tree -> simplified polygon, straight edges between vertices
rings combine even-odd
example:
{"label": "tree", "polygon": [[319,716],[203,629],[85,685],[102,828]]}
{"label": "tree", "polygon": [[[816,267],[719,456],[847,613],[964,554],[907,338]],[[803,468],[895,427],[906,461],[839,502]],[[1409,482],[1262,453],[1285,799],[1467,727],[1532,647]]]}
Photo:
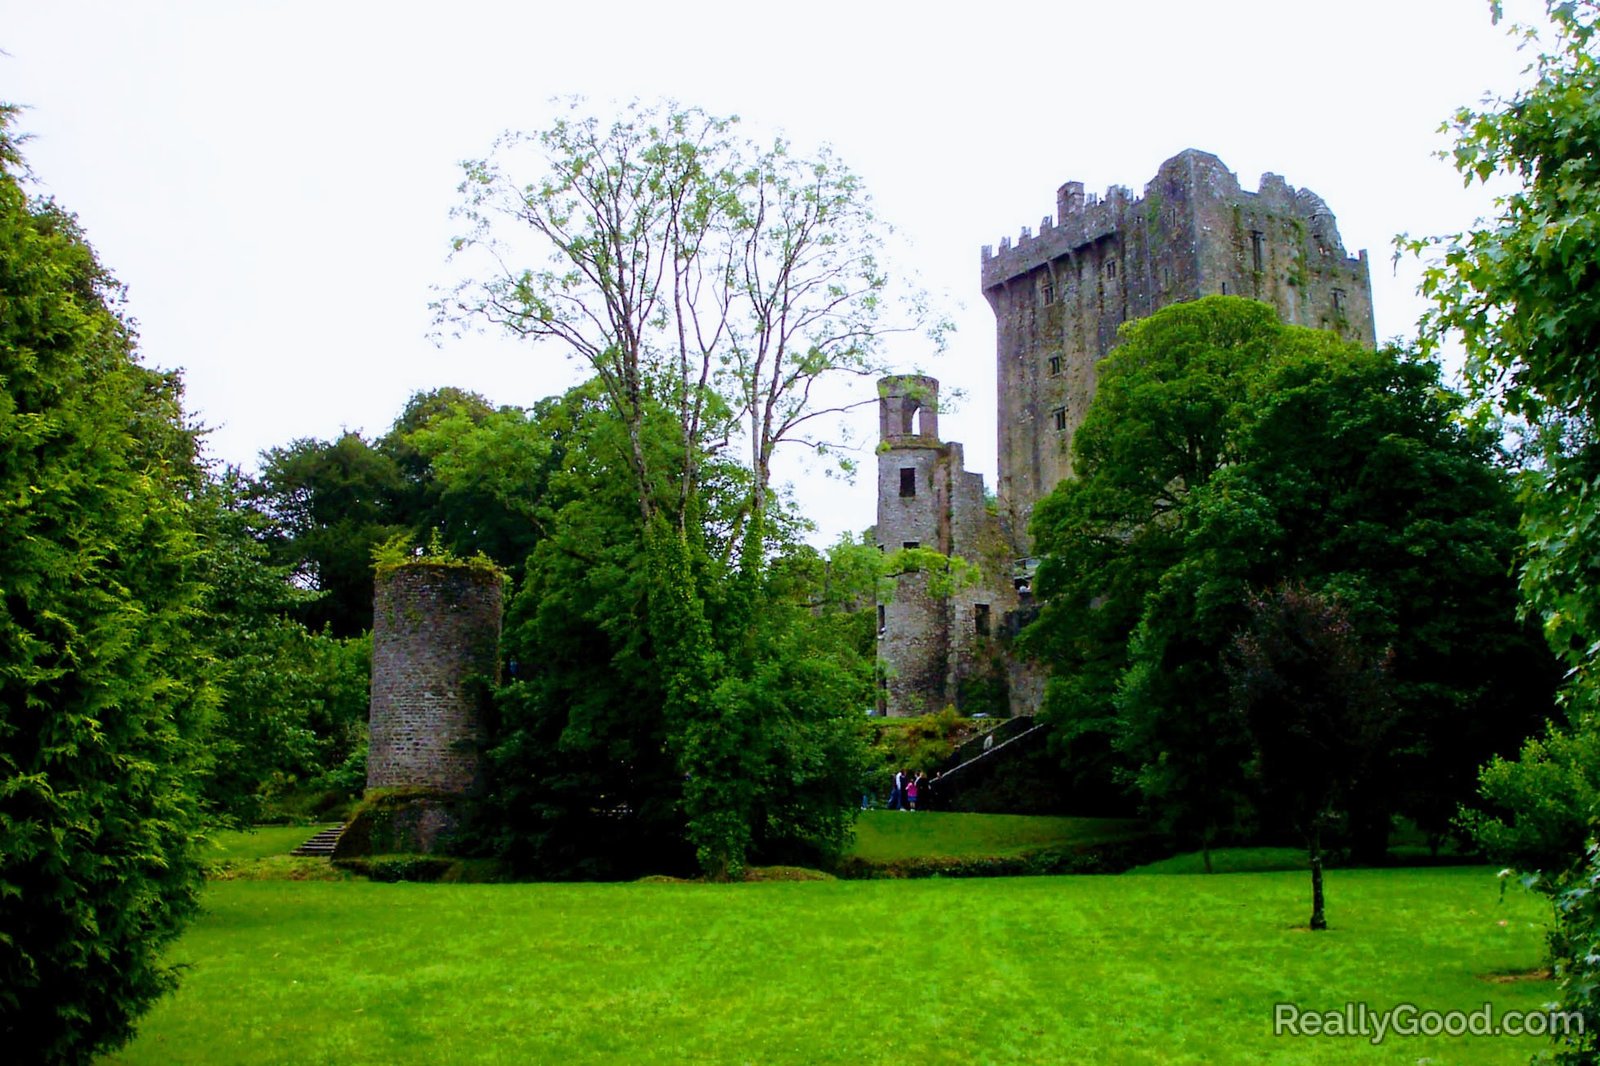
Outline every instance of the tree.
{"label": "tree", "polygon": [[[1125,327],[1122,343],[1100,367],[1096,396],[1073,440],[1074,475],[1038,504],[1032,528],[1041,562],[1034,587],[1041,600],[1041,616],[1023,635],[1023,648],[1052,666],[1043,712],[1064,744],[1065,772],[1085,776],[1102,791],[1126,787],[1122,760],[1111,753],[1124,729],[1112,706],[1128,665],[1129,639],[1161,574],[1181,559],[1184,532],[1179,520],[1188,497],[1233,459],[1232,428],[1256,378],[1284,337],[1270,306],[1251,301],[1211,298],[1169,308]],[[1147,764],[1152,773],[1190,778],[1169,759]],[[1200,816],[1201,827],[1226,818],[1213,811]],[[1146,773],[1146,789],[1159,789],[1154,776]],[[1162,748],[1171,752],[1196,749],[1180,745]]]}
{"label": "tree", "polygon": [[[208,814],[218,822],[248,824],[258,821],[280,794],[321,780],[336,802],[348,800],[365,785],[364,762],[370,657],[367,640],[310,632],[294,616],[312,594],[293,585],[288,566],[271,566],[264,540],[271,521],[245,502],[243,477],[229,468],[207,484],[194,503],[208,590],[200,606],[204,642],[218,703],[206,734],[204,768],[198,783]],[[334,780],[352,759],[360,773]]]}
{"label": "tree", "polygon": [[297,615],[314,632],[329,626],[336,637],[354,637],[371,628],[373,589],[370,554],[374,546],[408,529],[407,516],[399,509],[406,487],[395,460],[354,432],[346,432],[333,442],[306,438],[266,451],[249,494],[251,503],[272,520],[265,532],[272,564],[291,568],[297,585],[322,594],[304,601]]}
{"label": "tree", "polygon": [[1293,580],[1342,600],[1364,640],[1394,649],[1395,721],[1385,756],[1389,770],[1346,794],[1347,843],[1368,858],[1385,851],[1391,816],[1402,811],[1439,835],[1482,760],[1508,751],[1543,723],[1553,681],[1530,634],[1515,619],[1515,594],[1507,575],[1514,546],[1512,495],[1497,465],[1493,431],[1461,421],[1461,400],[1442,388],[1437,366],[1391,351],[1372,352],[1328,333],[1282,325],[1265,305],[1214,297],[1167,309],[1130,328],[1123,344],[1103,363],[1101,384],[1075,446],[1078,475],[1040,504],[1035,522],[1044,610],[1024,638],[1056,669],[1044,710],[1066,726],[1072,744],[1098,733],[1112,772],[1135,784],[1150,814],[1204,851],[1220,836],[1291,829],[1243,771],[1251,739],[1232,708],[1223,655],[1247,622],[1252,592]]}
{"label": "tree", "polygon": [[[612,878],[664,870],[687,872],[702,849],[733,838],[752,861],[810,860],[839,851],[847,836],[849,807],[859,799],[862,707],[871,704],[872,642],[847,624],[839,590],[805,562],[805,551],[789,547],[754,590],[758,607],[732,606],[736,585],[727,578],[720,548],[733,533],[724,498],[743,495],[743,477],[710,463],[702,480],[702,513],[716,517],[693,561],[711,595],[706,612],[720,638],[699,645],[739,669],[720,668],[692,733],[665,712],[668,681],[649,619],[651,564],[629,484],[613,475],[629,445],[626,433],[591,384],[540,406],[542,433],[563,442],[540,503],[545,536],[533,548],[524,582],[510,603],[503,644],[516,669],[497,696],[489,803],[490,846],[515,869],[545,877]],[[646,426],[645,442],[655,459],[676,447],[676,426],[665,412]],[[717,813],[692,832],[691,820],[707,811]],[[871,579],[857,598],[871,605]],[[681,751],[693,743],[688,773]]]}
{"label": "tree", "polygon": [[97,260],[74,218],[51,202],[29,201],[19,178],[25,171],[10,128],[16,109],[0,107],[0,496],[5,536],[0,539],[0,899],[0,1031],[8,1056],[28,1062],[81,1062],[130,1038],[136,1018],[176,981],[162,954],[195,909],[201,879],[195,844],[200,810],[189,780],[198,763],[198,739],[212,702],[197,632],[202,566],[190,505],[201,484],[195,433],[184,420],[179,379],[138,364],[131,327],[119,312],[122,290]]}
{"label": "tree", "polygon": [[[1550,37],[1526,36],[1540,49],[1530,69],[1532,82],[1508,99],[1458,111],[1448,126],[1456,137],[1453,160],[1466,183],[1508,177],[1517,188],[1496,201],[1495,217],[1468,231],[1436,239],[1402,240],[1402,246],[1431,256],[1421,289],[1434,303],[1422,327],[1427,344],[1457,333],[1466,349],[1468,378],[1479,394],[1530,424],[1522,526],[1528,549],[1520,580],[1526,602],[1569,671],[1564,699],[1571,739],[1551,735],[1524,750],[1521,772],[1499,763],[1486,771],[1486,792],[1510,808],[1499,842],[1552,865],[1529,870],[1561,903],[1552,945],[1564,1007],[1583,1012],[1584,1033],[1563,1038],[1561,1061],[1592,1062],[1600,1042],[1600,914],[1593,905],[1595,808],[1568,813],[1566,824],[1587,821],[1590,847],[1569,841],[1570,862],[1549,857],[1549,842],[1525,848],[1519,830],[1545,831],[1553,820],[1538,811],[1557,799],[1538,779],[1554,770],[1560,780],[1583,780],[1593,768],[1568,759],[1593,748],[1592,737],[1600,731],[1600,595],[1600,437],[1600,275],[1600,106],[1593,89],[1600,74],[1595,35],[1600,6],[1590,0],[1546,0]],[[1590,788],[1564,789],[1572,800],[1592,805]]]}
{"label": "tree", "polygon": [[[765,516],[773,453],[786,440],[822,446],[810,429],[841,406],[826,400],[832,377],[882,374],[881,344],[891,334],[917,328],[929,319],[920,293],[895,289],[878,262],[891,233],[875,214],[858,178],[826,149],[809,159],[796,157],[783,139],[766,148],[735,136],[736,121],[668,103],[631,105],[608,126],[573,102],[570,115],[535,135],[507,135],[488,159],[467,163],[459,213],[469,230],[454,243],[458,254],[481,253],[484,275],[467,279],[435,307],[442,322],[486,322],[531,339],[551,339],[588,365],[630,435],[629,460],[642,519],[663,509],[663,489],[676,495],[675,514],[690,515],[699,465],[744,427],[751,480],[736,523]],[[671,477],[656,481],[642,440],[650,402],[670,411],[678,421],[679,447]],[[542,267],[518,267],[523,255],[545,260]],[[944,323],[932,321],[930,335],[942,338]]]}
{"label": "tree", "polygon": [[1376,861],[1385,850],[1390,819],[1396,812],[1412,819],[1437,843],[1448,832],[1455,807],[1471,790],[1476,767],[1491,756],[1509,753],[1549,717],[1556,677],[1532,627],[1517,621],[1515,588],[1508,575],[1516,551],[1515,508],[1493,428],[1462,420],[1462,399],[1441,387],[1439,367],[1396,352],[1351,350],[1338,359],[1286,359],[1263,380],[1238,444],[1242,460],[1208,485],[1187,549],[1211,590],[1200,594],[1216,603],[1291,578],[1338,597],[1369,644],[1392,648],[1393,723],[1383,773],[1373,775],[1350,796],[1348,842],[1360,858]]}
{"label": "tree", "polygon": [[[611,124],[575,112],[535,136],[508,136],[490,159],[467,164],[460,215],[470,228],[454,245],[459,254],[481,253],[483,276],[466,280],[437,306],[441,321],[489,324],[534,340],[550,340],[587,365],[627,443],[621,467],[629,471],[644,568],[643,653],[658,679],[663,742],[683,780],[684,831],[709,875],[735,873],[759,835],[759,810],[736,740],[765,729],[733,693],[756,678],[751,649],[719,646],[718,633],[739,637],[760,620],[771,521],[778,512],[770,493],[771,457],[784,440],[804,439],[814,423],[839,406],[823,400],[833,376],[876,373],[879,340],[900,323],[888,320],[889,288],[875,258],[885,236],[854,177],[826,153],[807,161],[792,159],[784,142],[764,150],[733,135],[734,121],[671,105],[631,106]],[[747,435],[749,465],[731,468],[720,455],[741,431]],[[673,425],[673,446],[665,452],[651,433],[663,418]],[[718,554],[708,552],[708,524],[718,533],[729,520]],[[532,153],[533,179],[521,177],[522,153]]]}
{"label": "tree", "polygon": [[551,478],[563,461],[571,435],[551,413],[563,402],[560,397],[542,400],[531,409],[450,407],[438,410],[425,421],[413,422],[403,415],[379,446],[408,455],[402,465],[416,471],[407,475],[416,487],[416,504],[407,511],[417,537],[424,540],[437,532],[445,546],[464,557],[481,551],[514,578],[539,540],[546,534],[553,513],[546,499]]}
{"label": "tree", "polygon": [[1348,805],[1348,795],[1379,766],[1391,721],[1384,681],[1386,656],[1365,649],[1338,601],[1311,593],[1304,586],[1282,585],[1249,601],[1250,622],[1233,644],[1234,657],[1229,669],[1234,707],[1246,723],[1255,748],[1256,768],[1272,801],[1283,804],[1306,839],[1312,880],[1311,930],[1325,930],[1322,832]]}

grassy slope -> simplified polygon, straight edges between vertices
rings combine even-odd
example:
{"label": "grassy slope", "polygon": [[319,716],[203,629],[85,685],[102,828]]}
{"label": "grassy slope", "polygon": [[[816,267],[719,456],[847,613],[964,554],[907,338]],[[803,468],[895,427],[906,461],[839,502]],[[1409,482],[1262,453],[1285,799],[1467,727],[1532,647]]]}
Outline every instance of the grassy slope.
{"label": "grassy slope", "polygon": [[936,812],[864,811],[857,824],[853,855],[876,863],[916,857],[976,858],[986,856],[1007,857],[1056,846],[1102,843],[1141,835],[1141,824],[1132,820]]}
{"label": "grassy slope", "polygon": [[241,862],[288,854],[293,849],[308,840],[325,826],[261,826],[245,831],[216,831],[212,832],[205,858],[212,862]]}
{"label": "grassy slope", "polygon": [[1298,932],[1308,910],[1306,875],[1286,873],[718,885],[385,885],[365,883],[225,882],[208,887],[205,912],[175,950],[191,966],[181,992],[158,1005],[120,1063],[674,1062],[1107,1062],[1120,1063],[1292,1062],[1495,1063],[1523,1061],[1539,1040],[1393,1038],[1379,1048],[1351,1039],[1271,1037],[1271,1004],[1282,999],[1327,1009],[1353,999],[1384,1007],[1409,1000],[1428,1008],[1535,1007],[1551,996],[1546,982],[1490,984],[1477,975],[1532,968],[1540,961],[1544,908],[1525,894],[1500,902],[1494,873],[1481,868],[1337,871],[1328,876],[1331,933]]}

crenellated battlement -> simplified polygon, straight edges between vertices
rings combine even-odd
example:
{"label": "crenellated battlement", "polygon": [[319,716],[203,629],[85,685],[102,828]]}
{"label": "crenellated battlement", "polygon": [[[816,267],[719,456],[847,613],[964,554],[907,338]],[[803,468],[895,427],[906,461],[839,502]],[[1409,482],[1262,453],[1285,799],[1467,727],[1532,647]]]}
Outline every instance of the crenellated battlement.
{"label": "crenellated battlement", "polygon": [[1217,156],[1190,148],[1165,161],[1138,198],[1124,185],[1109,185],[1103,198],[1085,191],[1083,182],[1069,181],[1058,187],[1056,215],[1044,215],[1036,232],[1023,226],[1017,239],[1002,236],[997,252],[992,244],[982,246],[980,258],[984,291],[1050,261],[1073,254],[1152,216],[1152,193],[1158,210],[1176,193],[1187,200],[1204,198],[1249,211],[1300,218],[1336,256],[1354,266],[1365,257],[1347,255],[1340,241],[1334,216],[1322,199],[1308,189],[1294,189],[1282,176],[1269,172],[1262,175],[1256,192],[1245,190]]}
{"label": "crenellated battlement", "polygon": [[1242,188],[1235,174],[1211,153],[1190,149],[1165,160],[1137,197],[1127,186],[1111,185],[1102,196],[1086,192],[1082,182],[1068,180],[1057,189],[1055,216],[981,251],[981,287],[997,318],[998,488],[1003,515],[1013,530],[1027,530],[1034,504],[1070,473],[1071,439],[1095,392],[1097,364],[1118,341],[1122,325],[1171,304],[1210,295],[1236,295],[1270,303],[1286,323],[1328,329],[1370,345],[1375,342],[1366,254],[1346,253],[1331,209],[1314,191],[1294,188],[1280,175],[1266,172],[1253,192]]}

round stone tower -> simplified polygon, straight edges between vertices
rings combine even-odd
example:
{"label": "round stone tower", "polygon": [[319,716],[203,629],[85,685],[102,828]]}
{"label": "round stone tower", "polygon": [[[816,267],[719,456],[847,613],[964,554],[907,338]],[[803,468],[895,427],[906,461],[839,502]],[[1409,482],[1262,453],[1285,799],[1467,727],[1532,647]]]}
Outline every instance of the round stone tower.
{"label": "round stone tower", "polygon": [[498,571],[459,564],[414,562],[378,572],[375,586],[367,789],[402,788],[466,795],[477,787],[483,727],[479,709],[497,672],[501,606],[501,579]]}

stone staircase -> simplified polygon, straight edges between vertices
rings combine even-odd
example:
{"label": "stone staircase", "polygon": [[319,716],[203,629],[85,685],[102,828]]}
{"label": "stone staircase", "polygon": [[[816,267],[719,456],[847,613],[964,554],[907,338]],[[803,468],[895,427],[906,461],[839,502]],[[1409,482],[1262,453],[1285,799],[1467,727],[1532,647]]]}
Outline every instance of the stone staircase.
{"label": "stone staircase", "polygon": [[345,823],[321,830],[292,851],[291,855],[330,858],[339,839],[346,827]]}
{"label": "stone staircase", "polygon": [[[1031,764],[1048,738],[1049,727],[1030,717],[1019,717],[958,747],[929,782],[929,808],[989,813],[1006,812],[1038,813],[1025,809],[1036,791],[1023,786],[1024,796],[1006,794],[1018,766]],[[996,781],[1001,781],[998,797],[993,794]]]}
{"label": "stone staircase", "polygon": [[1000,757],[1006,749],[1040,733],[1047,728],[1044,724],[1035,722],[1030,716],[1008,720],[1006,728],[993,730],[958,747],[942,769],[941,780],[948,781],[959,772],[987,760]]}
{"label": "stone staircase", "polygon": [[998,725],[958,745],[940,769],[946,774],[968,763],[992,754],[998,748],[1004,747],[1012,741],[1043,727],[1031,716],[1020,716],[1000,721]]}

